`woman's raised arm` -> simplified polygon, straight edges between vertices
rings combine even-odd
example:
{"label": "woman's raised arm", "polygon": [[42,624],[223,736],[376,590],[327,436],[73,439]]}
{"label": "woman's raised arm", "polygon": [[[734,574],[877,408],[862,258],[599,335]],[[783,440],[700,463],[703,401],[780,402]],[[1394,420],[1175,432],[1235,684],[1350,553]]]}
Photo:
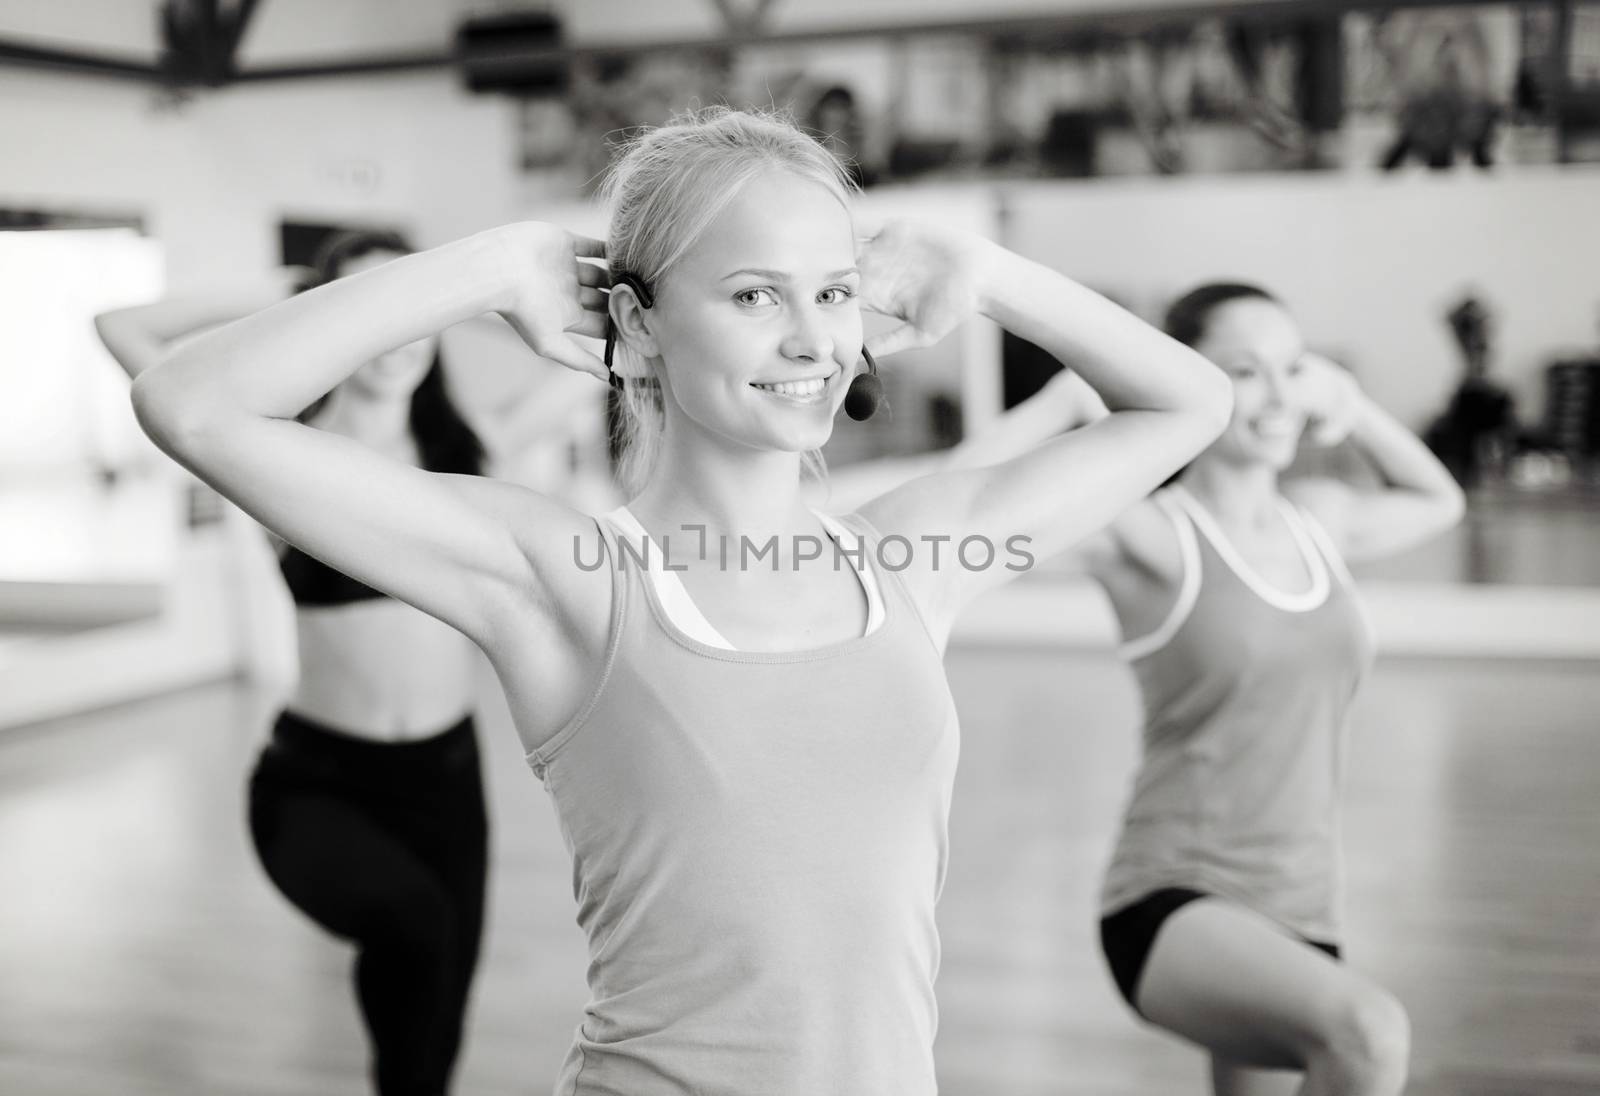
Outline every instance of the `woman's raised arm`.
{"label": "woman's raised arm", "polygon": [[139,422],[160,447],[279,536],[345,573],[432,614],[481,641],[507,602],[506,591],[537,586],[541,542],[556,561],[568,535],[586,528],[574,513],[529,491],[472,477],[437,475],[385,457],[354,441],[299,424],[294,416],[373,358],[487,311],[501,313],[538,354],[603,377],[604,365],[574,337],[603,335],[605,271],[579,259],[600,256],[603,246],[546,224],[524,223],[485,232],[311,290],[198,338],[137,377],[132,395]]}
{"label": "woman's raised arm", "polygon": [[[1005,559],[1005,546],[1022,537],[1034,558],[1052,555],[1104,527],[1203,450],[1226,426],[1231,408],[1231,384],[1207,359],[1060,273],[976,236],[894,223],[873,239],[861,257],[866,306],[901,317],[905,325],[880,337],[885,349],[930,343],[975,311],[1050,352],[1092,388],[1109,413],[1094,423],[1049,440],[1002,464],[926,476],[873,502],[863,513],[884,531],[911,537],[985,538]],[[937,576],[926,579],[938,611],[950,619],[973,594],[1016,576],[1017,570],[997,565],[969,569],[947,553]]]}

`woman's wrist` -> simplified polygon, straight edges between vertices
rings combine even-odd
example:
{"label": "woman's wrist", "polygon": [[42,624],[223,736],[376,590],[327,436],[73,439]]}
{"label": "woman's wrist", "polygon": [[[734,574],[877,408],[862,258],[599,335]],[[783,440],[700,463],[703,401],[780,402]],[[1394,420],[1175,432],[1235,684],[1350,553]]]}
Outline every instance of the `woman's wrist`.
{"label": "woman's wrist", "polygon": [[981,236],[974,250],[974,287],[978,313],[1005,327],[1004,317],[1012,312],[1019,295],[1016,290],[1020,280],[1029,278],[1029,267],[1036,265],[993,241]]}
{"label": "woman's wrist", "polygon": [[1369,435],[1379,408],[1361,388],[1355,387],[1350,397],[1351,403],[1349,411],[1350,435],[1358,441],[1362,435]]}
{"label": "woman's wrist", "polygon": [[438,250],[447,253],[456,272],[453,280],[474,315],[505,312],[515,307],[521,282],[515,259],[517,252],[512,241],[519,224],[507,224],[459,239]]}

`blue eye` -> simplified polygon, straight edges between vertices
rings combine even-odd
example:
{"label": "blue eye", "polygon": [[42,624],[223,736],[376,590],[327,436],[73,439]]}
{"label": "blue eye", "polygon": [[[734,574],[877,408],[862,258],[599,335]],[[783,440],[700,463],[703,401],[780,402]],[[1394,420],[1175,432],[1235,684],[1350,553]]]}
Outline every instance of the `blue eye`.
{"label": "blue eye", "polygon": [[[743,290],[734,295],[734,300],[743,305],[754,307],[763,304],[777,304],[776,298],[770,289],[762,287]],[[765,301],[760,299],[762,295],[766,297]]]}
{"label": "blue eye", "polygon": [[819,296],[819,301],[831,294],[835,296],[830,300],[823,300],[823,303],[834,304],[841,304],[855,297],[855,291],[846,286],[834,286],[823,291]]}

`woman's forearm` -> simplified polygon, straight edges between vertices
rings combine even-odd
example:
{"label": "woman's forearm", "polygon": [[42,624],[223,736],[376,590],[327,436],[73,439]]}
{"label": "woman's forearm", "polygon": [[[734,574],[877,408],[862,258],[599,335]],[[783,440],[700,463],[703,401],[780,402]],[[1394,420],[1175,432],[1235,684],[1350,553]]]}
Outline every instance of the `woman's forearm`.
{"label": "woman's forearm", "polygon": [[1464,503],[1461,489],[1449,472],[1419,438],[1362,393],[1357,405],[1349,438],[1372,462],[1389,487],[1413,492],[1436,500],[1459,511]]}
{"label": "woman's forearm", "polygon": [[97,315],[94,320],[97,332],[108,351],[130,377],[134,378],[156,364],[176,340],[249,315],[284,299],[292,291],[285,275],[256,284],[236,286],[202,292],[178,294],[151,303],[112,310]]}
{"label": "woman's forearm", "polygon": [[1062,370],[1045,387],[951,449],[945,456],[944,466],[951,469],[990,466],[1013,458],[1036,447],[1052,437],[1098,420],[1108,414],[1104,403],[1074,371]]}
{"label": "woman's forearm", "polygon": [[160,430],[162,422],[219,423],[236,414],[288,419],[335,387],[366,362],[390,350],[433,335],[458,322],[505,305],[513,273],[508,253],[493,233],[484,233],[425,252],[408,256],[289,299],[220,328],[176,350],[138,379],[133,394],[142,419]]}
{"label": "woman's forearm", "polygon": [[1138,410],[1194,414],[1221,429],[1231,409],[1231,387],[1225,376],[1201,355],[1175,341],[1108,300],[1051,269],[999,248],[979,298],[981,311],[1005,329],[1036,344],[1079,373],[1112,412]]}

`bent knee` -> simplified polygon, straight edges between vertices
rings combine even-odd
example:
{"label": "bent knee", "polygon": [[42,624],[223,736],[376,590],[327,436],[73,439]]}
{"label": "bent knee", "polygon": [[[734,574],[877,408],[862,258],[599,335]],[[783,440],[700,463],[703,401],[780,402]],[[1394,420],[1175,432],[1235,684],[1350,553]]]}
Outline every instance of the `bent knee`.
{"label": "bent knee", "polygon": [[1325,1051],[1340,1061],[1346,1071],[1365,1075],[1391,1077],[1404,1075],[1407,1069],[1410,1051],[1410,1028],[1409,1017],[1400,1002],[1388,992],[1372,986],[1353,995],[1340,1006],[1327,1031]]}

